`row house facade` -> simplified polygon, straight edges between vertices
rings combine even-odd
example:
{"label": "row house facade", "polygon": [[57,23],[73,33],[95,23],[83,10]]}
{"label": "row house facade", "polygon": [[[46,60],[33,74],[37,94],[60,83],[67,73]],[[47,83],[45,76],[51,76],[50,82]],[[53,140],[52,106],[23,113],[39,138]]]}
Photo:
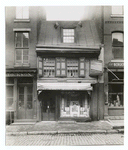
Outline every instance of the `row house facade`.
{"label": "row house facade", "polygon": [[124,21],[123,23],[124,17],[123,6],[105,6],[104,8],[104,12],[103,16],[104,20],[104,46],[104,63],[105,67],[104,74],[104,83],[105,101],[105,105],[104,118],[108,119],[123,119],[124,115],[124,27]]}
{"label": "row house facade", "polygon": [[108,99],[107,93],[109,89],[105,86],[104,81],[108,84],[107,77],[109,74],[108,70],[104,69],[104,65],[108,64],[109,56],[107,59],[105,55],[110,55],[109,50],[105,54],[104,47],[105,35],[102,31],[107,32],[107,28],[103,30],[103,24],[105,27],[105,14],[107,14],[107,8],[112,9],[110,7],[96,6],[85,7],[85,10],[88,10],[88,14],[84,14],[82,20],[76,21],[48,21],[44,7],[30,6],[32,7],[6,7],[6,81],[6,120],[10,117],[10,122],[29,121],[47,121],[70,120],[80,120],[84,121],[91,120],[99,120],[104,119],[104,116],[108,116],[107,112],[109,110],[107,101]]}

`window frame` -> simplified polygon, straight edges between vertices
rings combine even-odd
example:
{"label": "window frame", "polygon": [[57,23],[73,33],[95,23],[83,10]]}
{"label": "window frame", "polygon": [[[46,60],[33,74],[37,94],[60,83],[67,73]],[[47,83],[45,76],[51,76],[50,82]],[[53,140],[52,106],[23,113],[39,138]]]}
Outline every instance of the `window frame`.
{"label": "window frame", "polygon": [[[15,40],[15,65],[19,65],[22,66],[20,65],[25,66],[23,65],[28,66],[29,66],[29,48],[30,36],[30,32],[28,31],[16,31],[14,32]],[[23,45],[24,41],[24,36],[23,35],[24,33],[28,33],[28,35],[27,46],[25,46]],[[21,38],[20,41],[21,46],[16,46],[17,42],[17,39],[16,34],[17,34],[20,33],[21,34],[20,37]],[[17,55],[18,49],[20,51],[21,55],[18,55],[22,57],[21,58],[20,60],[17,60]],[[26,60],[24,60],[24,56],[28,57],[28,59]],[[24,55],[25,50],[27,53],[27,55]],[[25,61],[27,62],[24,62]]]}
{"label": "window frame", "polygon": [[114,7],[117,7],[117,6],[111,6],[111,17],[114,18],[123,18],[124,16],[124,6],[120,6],[122,5],[118,6],[118,7],[123,7],[122,8],[122,13],[115,13],[113,12],[114,10],[113,11]]}
{"label": "window frame", "polygon": [[[67,67],[66,65],[67,69],[67,78],[78,78],[79,76],[79,59],[77,58],[67,58]],[[71,62],[76,61],[77,62],[77,66],[70,65],[71,68],[72,66],[72,71],[76,69],[73,69],[73,67],[77,67],[76,71],[77,69],[77,76],[68,76],[68,60],[71,64]]]}
{"label": "window frame", "polygon": [[[76,43],[76,38],[75,34],[76,36],[76,32],[75,28],[62,28],[61,33],[61,40],[63,44],[71,44]],[[64,30],[74,30],[74,35],[73,36],[69,35],[71,36],[64,36]],[[64,42],[64,38],[63,40],[64,37],[74,37],[74,38],[73,42]]]}
{"label": "window frame", "polygon": [[[116,59],[123,59],[124,55],[123,53],[124,49],[123,51],[124,45],[124,33],[121,31],[113,31],[111,34],[112,46],[112,50],[113,58]],[[122,37],[121,37],[123,41],[122,44],[118,44],[117,42],[117,44],[113,44],[113,34],[116,34],[117,33],[121,34]],[[118,39],[117,38],[117,40],[118,40]],[[122,51],[122,52],[121,53],[121,51]]]}
{"label": "window frame", "polygon": [[[29,20],[29,6],[16,6],[16,20]],[[23,16],[26,10],[24,9],[27,9],[27,17],[25,17]],[[20,18],[18,15],[20,14]],[[20,11],[21,11],[22,12],[20,12]]]}
{"label": "window frame", "polygon": [[[6,93],[6,110],[6,111],[10,110],[14,110],[14,77],[13,79],[12,77],[13,81],[12,83],[6,82],[6,91],[7,93],[7,87],[12,87],[12,91],[13,95],[12,97],[8,97]],[[7,106],[7,103],[9,98],[12,98],[12,105],[11,106]],[[7,77],[6,80],[7,82]]]}

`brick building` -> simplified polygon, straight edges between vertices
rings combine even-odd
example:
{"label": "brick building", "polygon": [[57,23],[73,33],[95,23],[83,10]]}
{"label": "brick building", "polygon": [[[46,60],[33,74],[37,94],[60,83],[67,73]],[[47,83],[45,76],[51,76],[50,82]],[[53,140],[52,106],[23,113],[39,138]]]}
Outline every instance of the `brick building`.
{"label": "brick building", "polygon": [[104,25],[104,61],[105,65],[104,78],[104,89],[106,97],[105,101],[105,105],[104,118],[108,118],[113,119],[111,118],[119,119],[123,119],[124,111],[123,87],[124,87],[124,56],[123,58],[124,52],[124,34],[123,23],[124,18],[123,11],[123,6],[105,6],[104,9],[104,15],[103,13],[104,22],[103,27]]}

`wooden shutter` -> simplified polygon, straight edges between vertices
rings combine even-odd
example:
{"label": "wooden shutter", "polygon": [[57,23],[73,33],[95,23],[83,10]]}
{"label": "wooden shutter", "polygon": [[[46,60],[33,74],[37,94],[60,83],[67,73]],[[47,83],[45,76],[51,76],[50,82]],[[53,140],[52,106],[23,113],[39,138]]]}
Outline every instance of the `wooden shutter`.
{"label": "wooden shutter", "polygon": [[61,62],[60,58],[56,58],[56,76],[60,76],[61,74]]}
{"label": "wooden shutter", "polygon": [[61,76],[66,76],[66,59],[65,58],[61,58]]}
{"label": "wooden shutter", "polygon": [[61,77],[66,76],[66,59],[64,58],[56,58],[56,76],[63,76]]}
{"label": "wooden shutter", "polygon": [[79,76],[81,77],[85,77],[85,58],[80,58],[79,61],[79,67],[80,65],[79,69],[80,67],[79,72]]}
{"label": "wooden shutter", "polygon": [[43,70],[42,62],[42,58],[40,57],[38,57],[38,74],[40,78],[42,75],[42,68]]}

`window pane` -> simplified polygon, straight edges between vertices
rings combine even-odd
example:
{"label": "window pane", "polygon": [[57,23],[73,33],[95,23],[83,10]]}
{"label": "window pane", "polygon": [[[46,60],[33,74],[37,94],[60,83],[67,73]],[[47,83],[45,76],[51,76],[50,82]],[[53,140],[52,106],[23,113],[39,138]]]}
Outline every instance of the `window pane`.
{"label": "window pane", "polygon": [[123,14],[123,7],[121,6],[112,6],[112,14],[119,15]]}
{"label": "window pane", "polygon": [[84,69],[84,63],[80,63],[80,69]]}
{"label": "window pane", "polygon": [[30,85],[27,89],[28,94],[32,94],[33,89],[32,85],[30,88]]}
{"label": "window pane", "polygon": [[123,46],[123,33],[112,33],[112,42],[113,46]]}
{"label": "window pane", "polygon": [[6,101],[6,108],[11,107],[12,106],[13,108],[13,98],[7,98]]}
{"label": "window pane", "polygon": [[24,95],[19,95],[19,101],[18,106],[24,108]]}
{"label": "window pane", "polygon": [[18,7],[20,6],[16,7],[16,19],[22,19],[22,7]]}
{"label": "window pane", "polygon": [[13,86],[7,86],[6,89],[6,97],[13,97]]}
{"label": "window pane", "polygon": [[16,38],[15,36],[16,47],[22,47],[22,33],[18,32],[20,33],[17,33],[15,34]]}
{"label": "window pane", "polygon": [[23,6],[23,19],[28,19],[29,17],[29,7],[25,6],[24,8]]}
{"label": "window pane", "polygon": [[23,47],[28,47],[28,43],[29,35],[28,33],[23,33]]}
{"label": "window pane", "polygon": [[8,76],[6,79],[6,83],[9,84],[14,84],[14,78],[8,78]]}
{"label": "window pane", "polygon": [[24,87],[20,87],[19,90],[19,94],[24,94]]}

